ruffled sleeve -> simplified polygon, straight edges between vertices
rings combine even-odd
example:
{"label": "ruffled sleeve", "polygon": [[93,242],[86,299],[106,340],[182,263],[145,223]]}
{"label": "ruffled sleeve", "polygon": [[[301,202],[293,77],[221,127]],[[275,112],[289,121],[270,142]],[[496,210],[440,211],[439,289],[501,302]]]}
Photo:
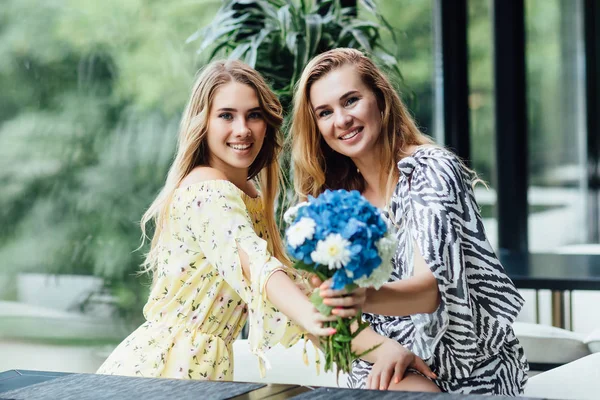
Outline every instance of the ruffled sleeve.
{"label": "ruffled sleeve", "polygon": [[[259,357],[259,366],[262,377],[265,373],[265,368],[271,368],[264,353],[278,342],[286,346],[291,346],[301,338],[305,331],[277,309],[267,298],[265,285],[273,273],[281,270],[287,273],[302,289],[300,276],[293,270],[285,266],[270,254],[267,242],[256,234],[248,209],[242,198],[245,194],[233,184],[225,180],[204,182],[194,194],[187,211],[190,215],[189,222],[185,229],[189,234],[194,236],[202,252],[223,278],[248,306],[249,342],[251,352]],[[244,276],[239,257],[238,246],[248,255],[251,275],[250,280]]]}
{"label": "ruffled sleeve", "polygon": [[463,379],[470,376],[475,363],[498,352],[503,345],[513,323],[523,304],[523,300],[512,282],[505,273],[487,239],[471,185],[470,174],[453,154],[442,149],[431,149],[423,152],[417,157],[399,163],[400,170],[406,177],[406,206],[409,210],[410,246],[415,243],[438,283],[441,303],[436,311],[430,314],[419,314],[411,316],[415,329],[415,348],[418,355],[425,359],[431,359],[439,378]]}

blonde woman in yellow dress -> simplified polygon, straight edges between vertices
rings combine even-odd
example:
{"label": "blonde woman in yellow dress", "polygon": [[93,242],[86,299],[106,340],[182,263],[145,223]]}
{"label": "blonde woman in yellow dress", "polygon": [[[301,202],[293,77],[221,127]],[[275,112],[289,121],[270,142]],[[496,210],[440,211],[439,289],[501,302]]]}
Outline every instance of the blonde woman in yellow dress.
{"label": "blonde woman in yellow dress", "polygon": [[[153,273],[153,286],[144,311],[146,322],[119,345],[99,369],[97,373],[135,376],[222,380],[233,380],[232,343],[248,319],[250,351],[257,355],[262,374],[269,363],[264,353],[278,342],[289,347],[303,335],[326,336],[336,332],[322,324],[327,318],[318,313],[305,295],[311,289],[306,282],[289,264],[277,229],[273,212],[280,174],[277,158],[281,148],[280,128],[282,121],[282,109],[278,99],[255,70],[238,61],[218,61],[209,65],[197,79],[181,122],[177,154],[171,167],[164,187],[141,220],[143,233],[147,223],[153,220],[156,228],[144,267]],[[337,312],[342,316],[352,316],[364,301],[364,290],[352,293],[352,306]]]}

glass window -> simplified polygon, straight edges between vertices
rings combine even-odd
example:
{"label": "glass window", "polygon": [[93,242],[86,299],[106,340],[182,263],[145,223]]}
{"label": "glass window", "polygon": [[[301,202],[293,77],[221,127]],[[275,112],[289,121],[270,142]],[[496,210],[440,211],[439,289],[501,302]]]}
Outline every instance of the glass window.
{"label": "glass window", "polygon": [[[434,77],[433,30],[433,0],[380,0],[377,4],[380,11],[387,19],[394,30],[398,44],[396,54],[404,80],[398,84],[403,98],[423,132],[433,136],[434,117],[433,110],[434,99],[433,82]],[[392,46],[392,39],[387,35],[382,37],[387,46]]]}
{"label": "glass window", "polygon": [[488,239],[495,249],[497,244],[497,219],[495,214],[496,198],[496,186],[494,180],[496,164],[495,145],[494,104],[493,44],[490,1],[468,1],[468,47],[470,130],[472,166],[482,180],[487,184],[488,188],[480,184],[475,187],[475,193],[481,212]]}
{"label": "glass window", "polygon": [[586,157],[585,94],[583,23],[583,2],[579,0],[526,0],[526,43],[529,156],[529,246],[531,252],[566,251],[570,245],[579,244],[586,242]]}
{"label": "glass window", "polygon": [[[219,0],[125,1],[67,0],[40,2],[33,0],[3,0],[0,9],[0,201],[0,352],[0,371],[16,368],[94,372],[105,353],[94,358],[89,346],[120,341],[141,318],[141,306],[147,300],[148,283],[137,275],[144,251],[133,252],[140,243],[139,219],[164,181],[175,143],[177,126],[196,71],[203,61],[196,53],[197,43],[186,44],[186,38],[210,20],[220,5]],[[86,314],[98,319],[92,324]],[[6,314],[13,316],[7,324]]]}

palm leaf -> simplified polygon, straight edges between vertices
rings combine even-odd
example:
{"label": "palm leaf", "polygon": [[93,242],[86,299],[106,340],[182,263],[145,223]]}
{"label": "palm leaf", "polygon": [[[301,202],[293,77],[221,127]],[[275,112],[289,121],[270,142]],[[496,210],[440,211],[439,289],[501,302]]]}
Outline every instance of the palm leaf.
{"label": "palm leaf", "polygon": [[[382,47],[380,31],[389,31],[395,43],[395,36],[391,27],[379,12],[373,0],[360,0],[361,8],[375,17],[376,22],[360,17],[355,8],[342,6],[339,0],[306,1],[302,0],[226,0],[209,26],[192,34],[188,39],[187,43],[202,39],[198,52],[208,51],[209,59],[226,56],[230,59],[241,59],[256,69],[265,77],[279,97],[286,113],[291,109],[292,92],[307,62],[317,54],[336,47],[355,47],[370,54],[374,61],[401,79],[394,52]],[[284,189],[277,204],[280,210],[286,208],[288,198]],[[289,156],[284,154],[284,162],[289,162]],[[292,180],[287,178],[288,186]]]}
{"label": "palm leaf", "polygon": [[[387,30],[395,37],[390,25],[377,10],[376,3],[372,0],[360,0],[360,6],[368,13],[374,15],[379,23],[364,19],[357,15],[356,9],[342,6],[339,0],[327,0],[316,2],[285,0],[226,0],[212,23],[203,30],[197,31],[188,38],[187,42],[203,39],[197,51],[202,52],[210,50],[209,59],[226,55],[229,59],[237,58],[243,60],[255,68],[271,81],[275,91],[288,97],[308,60],[319,53],[335,47],[355,47],[368,53],[388,70],[400,77],[397,62],[392,52],[382,48],[379,31]],[[282,105],[289,111],[289,103]]]}

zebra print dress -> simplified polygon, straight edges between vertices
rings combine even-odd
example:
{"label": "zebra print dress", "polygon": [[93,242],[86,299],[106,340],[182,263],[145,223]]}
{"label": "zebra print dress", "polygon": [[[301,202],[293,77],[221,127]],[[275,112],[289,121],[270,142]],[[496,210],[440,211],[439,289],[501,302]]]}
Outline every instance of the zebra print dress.
{"label": "zebra print dress", "polygon": [[[414,243],[437,279],[441,299],[439,308],[434,313],[397,317],[363,314],[376,332],[397,341],[423,359],[439,377],[434,381],[443,392],[515,395],[522,394],[527,378],[528,365],[522,348],[513,332],[512,325],[524,302],[514,285],[504,271],[487,239],[471,185],[471,175],[452,153],[442,148],[428,146],[419,148],[412,156],[402,159],[398,164],[400,176],[387,217],[396,228],[399,245],[393,260],[395,269],[391,282],[413,276]],[[356,360],[347,385],[354,388],[364,388],[372,364],[362,360]]]}

